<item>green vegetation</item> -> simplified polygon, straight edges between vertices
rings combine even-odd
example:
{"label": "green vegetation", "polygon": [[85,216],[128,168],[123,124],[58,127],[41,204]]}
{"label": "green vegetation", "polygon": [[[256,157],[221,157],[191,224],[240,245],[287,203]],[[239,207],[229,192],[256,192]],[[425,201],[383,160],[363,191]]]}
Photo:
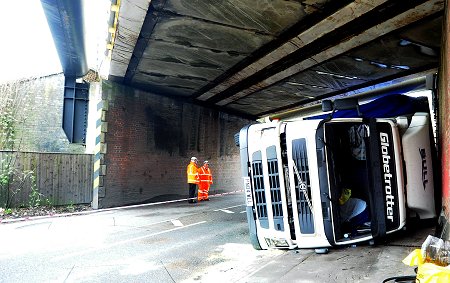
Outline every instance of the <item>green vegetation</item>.
{"label": "green vegetation", "polygon": [[43,199],[43,195],[41,194],[37,188],[36,182],[36,178],[33,172],[29,172],[31,173],[30,177],[31,187],[31,191],[29,194],[29,200],[28,204],[29,208],[38,207],[42,205],[49,205],[50,201],[47,199]]}
{"label": "green vegetation", "polygon": [[0,177],[0,207],[7,209],[11,207],[14,197],[27,186],[31,186],[30,201],[30,205],[40,204],[40,196],[37,189],[33,170],[20,170],[18,164],[17,151],[20,150],[21,141],[21,137],[18,133],[17,128],[26,121],[26,116],[23,114],[25,109],[31,107],[32,101],[29,101],[29,96],[21,94],[24,84],[21,82],[11,82],[0,85]]}

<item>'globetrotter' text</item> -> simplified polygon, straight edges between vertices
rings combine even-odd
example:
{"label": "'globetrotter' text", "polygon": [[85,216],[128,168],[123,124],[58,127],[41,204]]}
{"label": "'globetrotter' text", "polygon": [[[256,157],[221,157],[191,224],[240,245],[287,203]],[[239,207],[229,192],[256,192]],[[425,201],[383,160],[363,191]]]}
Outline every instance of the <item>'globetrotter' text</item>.
{"label": "'globetrotter' text", "polygon": [[387,133],[380,132],[381,148],[382,160],[383,164],[384,180],[384,186],[386,198],[386,214],[387,218],[392,222],[394,221],[394,197],[392,191],[391,180],[392,176],[390,168],[390,160],[391,156],[389,154],[389,139]]}

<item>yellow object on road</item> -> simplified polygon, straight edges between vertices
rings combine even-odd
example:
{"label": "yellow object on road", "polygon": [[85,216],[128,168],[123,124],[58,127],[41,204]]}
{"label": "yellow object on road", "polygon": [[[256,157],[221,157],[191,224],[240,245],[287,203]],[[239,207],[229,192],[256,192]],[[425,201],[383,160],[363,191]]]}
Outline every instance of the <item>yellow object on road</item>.
{"label": "yellow object on road", "polygon": [[402,262],[409,266],[418,266],[416,278],[416,283],[445,283],[450,282],[450,266],[443,267],[431,262],[425,262],[425,259],[423,259],[421,249],[416,249],[408,255]]}

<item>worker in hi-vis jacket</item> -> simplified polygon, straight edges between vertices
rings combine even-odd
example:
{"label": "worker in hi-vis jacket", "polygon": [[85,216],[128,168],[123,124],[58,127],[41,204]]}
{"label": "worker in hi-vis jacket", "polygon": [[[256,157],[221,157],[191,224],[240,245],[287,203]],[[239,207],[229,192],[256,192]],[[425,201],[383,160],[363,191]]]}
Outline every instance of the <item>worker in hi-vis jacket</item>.
{"label": "worker in hi-vis jacket", "polygon": [[194,199],[195,197],[195,193],[200,180],[198,170],[197,164],[198,160],[196,157],[191,157],[190,163],[187,167],[187,182],[189,186],[189,197],[188,202],[190,203],[194,203],[198,202]]}
{"label": "worker in hi-vis jacket", "polygon": [[198,201],[203,201],[201,200],[209,201],[209,190],[210,186],[213,182],[212,174],[210,169],[209,166],[209,161],[205,160],[203,166],[199,168],[199,172],[200,180],[198,191]]}

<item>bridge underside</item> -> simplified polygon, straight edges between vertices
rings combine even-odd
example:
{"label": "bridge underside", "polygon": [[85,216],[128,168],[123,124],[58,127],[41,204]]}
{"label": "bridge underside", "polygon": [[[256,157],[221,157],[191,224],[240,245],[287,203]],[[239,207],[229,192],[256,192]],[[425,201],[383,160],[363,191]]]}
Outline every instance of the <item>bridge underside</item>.
{"label": "bridge underside", "polygon": [[118,14],[111,65],[110,79],[154,93],[187,100],[212,108],[250,118],[263,117],[308,105],[326,98],[347,93],[353,94],[436,72],[439,62],[444,1],[396,1],[374,0],[358,1],[316,0],[297,1],[271,0],[252,1],[248,0],[212,2],[208,0],[193,1],[189,0],[121,0]]}

